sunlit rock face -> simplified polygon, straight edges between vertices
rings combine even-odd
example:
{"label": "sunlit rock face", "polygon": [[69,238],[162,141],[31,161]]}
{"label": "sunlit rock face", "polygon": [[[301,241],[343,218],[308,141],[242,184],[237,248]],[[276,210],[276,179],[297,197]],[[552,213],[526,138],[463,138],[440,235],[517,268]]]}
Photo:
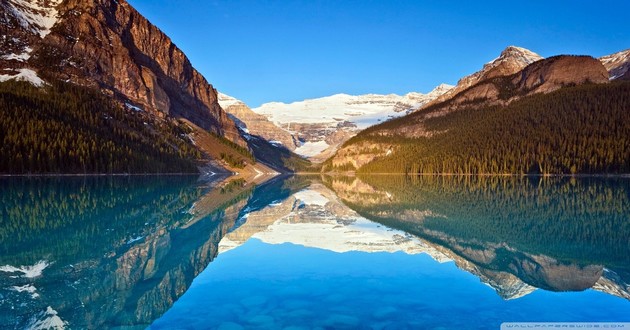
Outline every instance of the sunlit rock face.
{"label": "sunlit rock face", "polygon": [[542,59],[541,56],[527,49],[514,46],[509,46],[495,59],[485,64],[482,69],[474,73],[464,77],[459,80],[456,86],[434,100],[426,104],[425,107],[429,106],[452,99],[456,95],[464,91],[474,85],[480,82],[491,78],[511,75],[520,71],[530,64]]}
{"label": "sunlit rock face", "polygon": [[244,102],[222,93],[218,93],[218,101],[221,106],[234,120],[239,128],[245,135],[254,135],[259,136],[270,142],[277,147],[283,147],[293,151],[301,144],[289,131],[275,125],[264,116],[253,112]]}
{"label": "sunlit rock face", "polygon": [[12,79],[27,80],[36,85],[43,84],[42,76],[49,80],[61,80],[100,89],[104,93],[136,109],[141,109],[160,117],[170,116],[187,118],[202,128],[210,130],[239,144],[245,145],[234,123],[221,108],[217,100],[217,92],[198,71],[194,69],[185,54],[160,30],[141,15],[124,0],[117,1],[103,0],[42,0],[32,1],[12,0],[0,3],[0,24],[7,33],[3,36],[8,47],[0,48],[0,80]]}

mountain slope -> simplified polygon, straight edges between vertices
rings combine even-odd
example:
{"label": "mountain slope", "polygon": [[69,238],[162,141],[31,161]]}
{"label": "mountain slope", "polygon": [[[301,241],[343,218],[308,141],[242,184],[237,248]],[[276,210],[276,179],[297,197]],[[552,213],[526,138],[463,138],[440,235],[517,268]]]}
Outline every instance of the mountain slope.
{"label": "mountain slope", "polygon": [[[147,115],[147,125],[178,125],[178,119],[185,119],[201,129],[206,130],[241,147],[247,147],[246,141],[241,137],[235,124],[221,108],[217,100],[217,93],[201,74],[194,69],[185,54],[163,33],[141,15],[125,1],[89,0],[8,0],[0,2],[0,25],[3,30],[0,51],[0,82],[11,80],[25,80],[38,87],[55,85],[58,80],[100,91],[106,97],[127,108],[126,113]],[[93,111],[100,111],[97,106]]]}
{"label": "mountain slope", "polygon": [[[608,73],[600,62],[590,57],[580,56],[558,56],[533,63],[516,74],[488,79],[470,87],[447,101],[421,110],[406,117],[393,120],[365,130],[350,141],[324,166],[325,170],[358,170],[364,172],[440,173],[630,173],[629,148],[626,141],[630,133],[630,119],[627,114],[629,85],[625,84],[608,85]],[[556,93],[545,94],[559,89]]]}
{"label": "mountain slope", "polygon": [[60,82],[38,88],[27,83],[11,81],[0,83],[0,173],[22,174],[31,173],[197,173],[196,162],[201,156],[199,152],[187,137],[187,129],[175,122],[158,120],[146,113],[120,107],[110,99],[88,88]]}
{"label": "mountain slope", "polygon": [[606,68],[609,73],[610,80],[614,80],[618,79],[623,80],[630,80],[630,49],[629,49],[612,54],[598,58]]}
{"label": "mountain slope", "polygon": [[294,139],[300,141],[300,145],[293,151],[303,156],[315,160],[322,160],[331,155],[337,147],[361,130],[378,123],[392,118],[401,116],[418,108],[447,91],[453,86],[442,84],[428,94],[414,93],[409,93],[403,96],[393,94],[387,95],[371,94],[356,96],[344,94],[338,94],[326,97],[301,101],[288,104],[279,102],[266,103],[252,111],[265,116],[278,127],[291,133]]}
{"label": "mountain slope", "polygon": [[122,99],[159,116],[185,117],[199,125],[238,143],[244,144],[233,123],[218,105],[216,91],[193,67],[181,50],[175,46],[169,38],[143,17],[125,1],[45,0],[30,2],[11,0],[2,3],[3,15],[1,22],[9,34],[4,39],[8,47],[2,47],[0,66],[8,75],[12,70],[27,68],[48,79],[59,79],[90,87],[99,88],[109,95]]}
{"label": "mountain slope", "polygon": [[541,56],[527,49],[514,46],[507,46],[497,58],[485,64],[481,70],[470,75],[464,77],[459,80],[456,86],[434,100],[425,104],[426,107],[443,102],[452,98],[456,95],[474,85],[482,81],[492,78],[511,75],[520,71],[530,64],[542,59]]}
{"label": "mountain slope", "polygon": [[233,97],[222,93],[218,93],[218,101],[221,106],[232,118],[243,132],[247,134],[257,135],[269,141],[279,142],[285,147],[290,150],[294,150],[299,144],[289,132],[273,124],[264,116],[254,112],[243,102]]}

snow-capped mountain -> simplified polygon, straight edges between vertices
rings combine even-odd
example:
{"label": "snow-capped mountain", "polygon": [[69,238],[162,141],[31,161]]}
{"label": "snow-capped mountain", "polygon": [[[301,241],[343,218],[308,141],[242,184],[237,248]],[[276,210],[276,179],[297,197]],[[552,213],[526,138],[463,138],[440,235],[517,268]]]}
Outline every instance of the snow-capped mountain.
{"label": "snow-capped mountain", "polygon": [[507,46],[498,57],[484,65],[481,70],[460,79],[455,87],[450,89],[430,102],[426,103],[425,106],[436,104],[450,99],[459,93],[476,84],[484,80],[496,77],[510,75],[520,71],[530,64],[544,58],[525,48],[513,46]]}
{"label": "snow-capped mountain", "polygon": [[293,134],[302,143],[294,152],[306,157],[323,158],[359,131],[383,121],[404,115],[421,107],[428,102],[438,97],[453,87],[443,83],[427,94],[411,93],[402,96],[394,94],[384,95],[374,94],[358,95],[338,94],[330,96],[290,103],[274,102],[264,104],[257,108],[252,109],[254,112],[265,116],[277,126]]}
{"label": "snow-capped mountain", "polygon": [[608,71],[610,80],[621,79],[630,79],[630,49],[629,49],[612,54],[598,58]]}

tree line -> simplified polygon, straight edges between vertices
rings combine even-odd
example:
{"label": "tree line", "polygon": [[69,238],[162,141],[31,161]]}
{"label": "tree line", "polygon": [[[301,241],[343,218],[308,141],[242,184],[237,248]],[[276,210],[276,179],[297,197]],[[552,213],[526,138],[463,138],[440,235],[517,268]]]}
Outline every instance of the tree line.
{"label": "tree line", "polygon": [[42,88],[37,88],[25,82],[7,81],[0,84],[0,173],[20,174],[35,173],[134,173],[197,172],[195,162],[202,156],[186,136],[186,128],[171,119],[159,120],[146,113],[126,109],[95,90],[67,83],[57,82]]}
{"label": "tree line", "polygon": [[404,120],[394,120],[367,130],[353,138],[349,143],[365,141],[392,145],[394,152],[390,155],[378,158],[357,170],[362,173],[414,173],[493,174],[503,173],[518,174],[565,174],[630,173],[630,90],[630,82],[616,82],[607,84],[568,87],[549,94],[537,94],[514,102],[507,106],[489,106],[472,107],[454,112],[447,115],[423,120],[426,128],[437,133],[430,137],[412,138],[401,136],[379,136],[376,132],[385,128],[395,133],[396,128],[410,121],[418,120],[424,113],[413,114]]}

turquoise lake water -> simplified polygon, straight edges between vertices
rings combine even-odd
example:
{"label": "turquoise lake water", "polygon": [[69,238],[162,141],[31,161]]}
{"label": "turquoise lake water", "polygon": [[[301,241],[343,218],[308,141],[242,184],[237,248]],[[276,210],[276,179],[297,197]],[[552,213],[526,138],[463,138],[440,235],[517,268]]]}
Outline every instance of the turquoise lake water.
{"label": "turquoise lake water", "polygon": [[0,329],[43,328],[202,329],[499,329],[502,322],[630,322],[630,179],[430,177],[285,177],[257,186],[239,180],[212,187],[186,177],[54,178],[0,178],[1,223],[0,232]]}

